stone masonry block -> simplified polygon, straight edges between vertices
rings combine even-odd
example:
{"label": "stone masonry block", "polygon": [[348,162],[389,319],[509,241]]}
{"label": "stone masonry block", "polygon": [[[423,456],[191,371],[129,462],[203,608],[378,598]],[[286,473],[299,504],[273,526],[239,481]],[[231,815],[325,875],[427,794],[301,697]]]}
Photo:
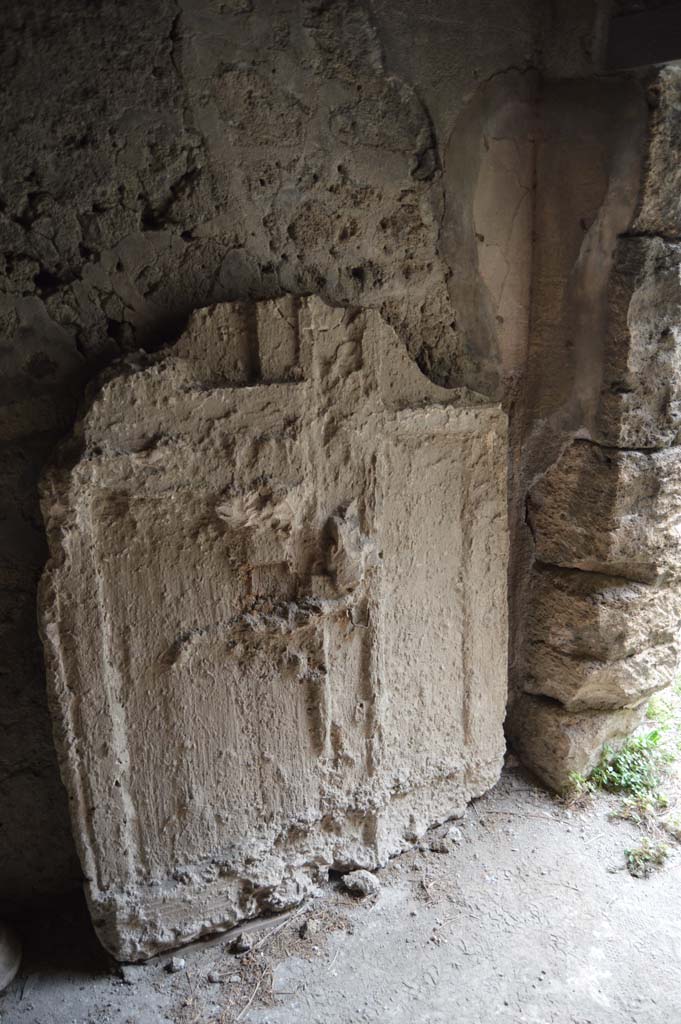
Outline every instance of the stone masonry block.
{"label": "stone masonry block", "polygon": [[437,822],[462,813],[465,804],[497,781],[503,754],[507,648],[506,424],[500,408],[466,392],[441,389],[424,378],[378,313],[332,308],[317,299],[285,299],[255,304],[233,303],[199,311],[176,346],[119,367],[108,376],[43,481],[42,502],[51,553],[41,586],[40,611],[56,737],[93,919],[102,943],[120,960],[137,960],[250,917],[296,904],[329,869],[376,868]]}
{"label": "stone masonry block", "polygon": [[569,712],[557,702],[546,698],[524,694],[515,701],[509,713],[507,731],[515,749],[525,765],[553,790],[561,793],[569,784],[571,771],[587,775],[598,762],[604,745],[618,746],[641,724],[645,714],[645,705],[608,712],[596,711]]}
{"label": "stone masonry block", "polygon": [[537,558],[543,563],[621,577],[645,583],[662,583],[681,577],[681,531],[678,524],[681,513],[681,448],[676,447],[652,452],[622,451],[579,440],[570,445],[531,490],[528,505],[528,520],[534,534]]}

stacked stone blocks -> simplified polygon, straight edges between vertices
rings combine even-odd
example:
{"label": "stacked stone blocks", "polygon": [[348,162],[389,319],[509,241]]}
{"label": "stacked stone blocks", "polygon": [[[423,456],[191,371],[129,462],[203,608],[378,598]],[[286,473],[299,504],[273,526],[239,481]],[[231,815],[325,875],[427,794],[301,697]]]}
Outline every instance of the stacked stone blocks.
{"label": "stacked stone blocks", "polygon": [[657,81],[638,211],[628,233],[619,237],[605,296],[607,312],[598,407],[588,413],[583,436],[573,438],[528,494],[527,521],[534,538],[535,560],[530,587],[524,693],[513,709],[511,730],[523,759],[553,788],[564,788],[571,771],[587,773],[597,760],[604,743],[620,741],[640,723],[649,697],[677,679],[681,660],[681,214],[674,128],[681,106],[681,77],[675,69],[666,69]]}

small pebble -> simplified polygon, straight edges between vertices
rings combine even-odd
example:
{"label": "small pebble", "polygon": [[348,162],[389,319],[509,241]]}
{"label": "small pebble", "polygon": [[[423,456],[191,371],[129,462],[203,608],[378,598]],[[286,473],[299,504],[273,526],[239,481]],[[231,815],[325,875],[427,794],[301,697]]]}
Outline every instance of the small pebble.
{"label": "small pebble", "polygon": [[380,891],[381,885],[378,879],[369,871],[360,869],[344,875],[342,880],[345,887],[352,893],[362,896],[367,896],[376,894]]}
{"label": "small pebble", "polygon": [[215,984],[219,984],[222,980],[220,975],[214,971],[209,971],[207,977],[208,982]]}
{"label": "small pebble", "polygon": [[172,957],[170,961],[166,964],[165,969],[168,973],[177,973],[183,971],[186,967],[186,960],[181,957]]}
{"label": "small pebble", "polygon": [[232,947],[232,951],[236,953],[244,953],[249,951],[252,947],[253,943],[249,936],[246,933],[242,932],[235,941]]}
{"label": "small pebble", "polygon": [[233,974],[228,978],[229,982],[233,984],[240,983],[242,979],[240,974],[236,973],[237,974]]}
{"label": "small pebble", "polygon": [[301,938],[309,938],[319,933],[320,929],[320,925],[318,921],[313,918],[304,921],[299,930],[299,934]]}
{"label": "small pebble", "polygon": [[143,966],[131,964],[120,965],[119,971],[122,981],[127,985],[134,985],[140,978],[144,970]]}
{"label": "small pebble", "polygon": [[441,854],[446,854],[450,852],[450,848],[449,844],[446,839],[442,838],[438,838],[433,841],[430,846],[430,851]]}

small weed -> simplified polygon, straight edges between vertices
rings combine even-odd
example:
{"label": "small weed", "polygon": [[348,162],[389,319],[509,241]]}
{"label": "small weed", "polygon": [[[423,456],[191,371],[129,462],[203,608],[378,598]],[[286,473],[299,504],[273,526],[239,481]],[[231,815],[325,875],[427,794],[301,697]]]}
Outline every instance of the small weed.
{"label": "small weed", "polygon": [[611,817],[630,821],[642,828],[651,829],[658,823],[660,814],[667,810],[669,803],[668,799],[663,793],[641,793],[636,796],[624,798],[619,808],[610,815]]}
{"label": "small weed", "polygon": [[568,784],[565,788],[562,795],[566,803],[572,806],[579,805],[585,805],[596,790],[596,785],[583,775],[578,772],[574,771],[569,773],[568,780]]}
{"label": "small weed", "polygon": [[[585,804],[599,790],[621,795],[619,807],[610,814],[611,818],[626,820],[635,825],[642,833],[640,845],[625,851],[625,864],[631,875],[638,878],[648,877],[651,872],[662,867],[669,856],[670,848],[663,839],[681,841],[681,817],[672,812],[679,795],[679,771],[670,769],[670,764],[681,757],[681,680],[674,686],[652,698],[645,713],[651,727],[647,732],[630,738],[618,750],[606,746],[597,765],[588,777],[575,773],[570,775],[565,797],[568,804]],[[662,783],[670,789],[673,804],[661,790]]]}
{"label": "small weed", "polygon": [[632,876],[639,878],[646,878],[655,870],[663,866],[669,854],[669,848],[664,842],[653,842],[645,836],[638,847],[625,850],[625,858],[627,869]]}
{"label": "small weed", "polygon": [[589,777],[589,781],[597,788],[616,793],[620,793],[638,797],[655,792],[659,788],[661,781],[661,768],[670,761],[672,756],[661,741],[662,733],[658,728],[644,735],[631,737],[618,751],[606,746],[598,764]]}

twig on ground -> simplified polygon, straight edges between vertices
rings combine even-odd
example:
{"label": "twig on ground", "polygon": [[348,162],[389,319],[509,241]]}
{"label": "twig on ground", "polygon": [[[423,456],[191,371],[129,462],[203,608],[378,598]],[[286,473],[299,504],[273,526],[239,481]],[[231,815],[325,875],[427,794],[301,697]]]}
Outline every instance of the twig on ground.
{"label": "twig on ground", "polygon": [[548,814],[534,814],[525,812],[499,809],[487,809],[484,814],[501,814],[526,818],[534,818],[539,820],[559,822],[561,819]]}

